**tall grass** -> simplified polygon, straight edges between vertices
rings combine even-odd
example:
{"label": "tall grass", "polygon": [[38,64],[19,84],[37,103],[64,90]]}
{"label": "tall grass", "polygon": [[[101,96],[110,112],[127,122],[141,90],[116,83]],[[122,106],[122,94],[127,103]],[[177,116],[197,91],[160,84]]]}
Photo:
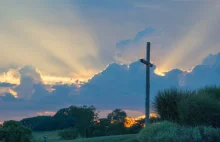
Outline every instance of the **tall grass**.
{"label": "tall grass", "polygon": [[180,120],[181,124],[192,126],[198,126],[203,125],[216,127],[220,127],[220,102],[217,100],[207,95],[196,94],[196,95],[191,96],[181,101],[179,105],[179,112]]}
{"label": "tall grass", "polygon": [[203,88],[202,88],[198,90],[198,94],[209,95],[211,97],[220,101],[220,87],[214,86],[208,86]]}
{"label": "tall grass", "polygon": [[200,89],[197,91],[186,91],[175,89],[169,89],[162,91],[158,92],[158,93],[155,99],[154,106],[157,113],[158,113],[162,120],[165,120],[181,124],[192,126],[206,125],[207,126],[220,127],[220,87],[212,86],[214,87],[207,87]]}
{"label": "tall grass", "polygon": [[178,106],[181,100],[182,100],[193,94],[195,94],[195,91],[185,91],[177,89],[165,89],[167,90],[159,91],[158,93],[156,97],[155,96],[154,107],[155,111],[159,114],[161,119],[164,120],[166,120],[174,122],[178,122],[180,120],[179,117],[179,110]]}

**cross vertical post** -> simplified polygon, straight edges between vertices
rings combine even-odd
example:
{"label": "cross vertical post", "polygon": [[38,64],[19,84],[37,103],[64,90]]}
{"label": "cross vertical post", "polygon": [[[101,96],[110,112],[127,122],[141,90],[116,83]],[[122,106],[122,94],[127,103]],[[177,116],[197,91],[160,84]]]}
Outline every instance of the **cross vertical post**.
{"label": "cross vertical post", "polygon": [[147,42],[146,53],[146,60],[143,59],[139,60],[144,64],[146,65],[146,89],[145,104],[145,125],[146,127],[149,123],[150,111],[150,67],[153,67],[153,64],[150,63],[150,42]]}

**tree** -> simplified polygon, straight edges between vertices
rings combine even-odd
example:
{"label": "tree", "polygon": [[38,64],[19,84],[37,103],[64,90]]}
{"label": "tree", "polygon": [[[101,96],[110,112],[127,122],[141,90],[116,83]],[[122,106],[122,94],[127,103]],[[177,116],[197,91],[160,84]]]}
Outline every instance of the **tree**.
{"label": "tree", "polygon": [[6,142],[29,142],[31,141],[32,133],[31,129],[28,128],[23,126],[20,122],[16,121],[11,121],[13,120],[4,122],[2,127],[0,127],[0,140],[4,140]]}
{"label": "tree", "polygon": [[103,118],[101,119],[100,119],[96,121],[91,125],[90,124],[89,131],[89,137],[94,137],[105,136],[107,133],[108,129],[110,125],[110,123],[108,119],[107,118]]}
{"label": "tree", "polygon": [[116,121],[112,123],[111,123],[107,130],[107,131],[106,135],[110,136],[111,135],[121,135],[125,133],[126,128],[124,127],[124,123],[122,122]]}
{"label": "tree", "polygon": [[114,122],[115,121],[120,122],[124,122],[124,121],[127,116],[126,112],[120,109],[116,109],[114,110],[110,113],[109,113],[107,117],[110,122]]}
{"label": "tree", "polygon": [[[26,128],[27,127],[35,131],[50,130],[54,130],[52,129],[48,129],[48,127],[49,123],[47,122],[52,122],[52,117],[50,116],[38,116],[36,117],[26,118],[20,121],[22,125],[23,124]],[[54,126],[56,126],[55,124]],[[45,122],[47,123],[44,123]]]}
{"label": "tree", "polygon": [[75,119],[75,124],[77,124],[73,127],[76,127],[78,130],[81,136],[85,137],[88,130],[90,126],[93,122],[96,118],[97,119],[98,114],[95,107],[93,106],[84,106],[80,107],[74,106],[70,106],[72,107],[62,109],[57,112],[54,116],[54,118],[63,118],[68,116],[70,117],[74,117]]}
{"label": "tree", "polygon": [[[76,106],[70,106],[69,108],[65,108],[61,109],[53,116],[40,116],[29,118],[28,118],[21,120],[21,122],[23,125],[28,127],[35,131],[44,131],[59,130],[66,129],[70,128],[75,127],[80,131],[80,133],[85,133],[89,126],[95,118],[96,120],[98,115],[98,113],[97,115],[96,108],[92,106],[84,106],[80,107]],[[85,134],[83,134],[84,137]]]}

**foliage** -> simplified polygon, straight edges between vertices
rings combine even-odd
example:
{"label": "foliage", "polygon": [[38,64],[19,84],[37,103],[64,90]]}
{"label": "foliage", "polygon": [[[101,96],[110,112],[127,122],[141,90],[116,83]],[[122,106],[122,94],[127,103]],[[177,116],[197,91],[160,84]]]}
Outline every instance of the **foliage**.
{"label": "foliage", "polygon": [[38,116],[36,117],[26,118],[20,121],[23,125],[32,129],[34,129],[36,126],[37,125],[43,121],[43,120],[48,118],[48,119],[52,117],[49,116]]}
{"label": "foliage", "polygon": [[220,102],[220,87],[214,86],[207,86],[209,87],[202,88],[198,90],[198,94],[207,95],[214,98],[215,99],[219,100]]}
{"label": "foliage", "polygon": [[185,98],[194,93],[194,92],[178,90],[179,89],[166,89],[168,90],[161,91],[160,90],[155,98],[154,105],[154,106],[161,119],[164,120],[175,122],[178,122],[179,120],[179,114],[178,105],[180,101],[184,98]]}
{"label": "foliage", "polygon": [[59,135],[61,139],[68,140],[76,139],[78,137],[78,133],[79,134],[77,129],[75,128],[68,128],[70,129],[61,130],[58,135]]}
{"label": "foliage", "polygon": [[0,127],[0,140],[4,140],[6,142],[30,142],[32,137],[32,133],[31,129],[24,127],[20,122],[14,121],[8,121],[4,122],[2,127]]}
{"label": "foliage", "polygon": [[217,100],[213,98],[208,95],[201,94],[197,94],[189,97],[180,102],[179,108],[180,118],[181,123],[187,125],[193,126],[206,125],[216,127],[220,127],[220,102]]}
{"label": "foliage", "polygon": [[187,127],[179,126],[179,125],[167,121],[157,124],[152,124],[142,130],[139,135],[138,138],[139,141],[142,142],[148,141],[153,142],[177,142],[175,141],[182,142],[189,142],[187,141],[194,142],[199,142],[203,141],[208,142],[215,142],[220,140],[220,130],[210,127],[193,127],[195,128]]}
{"label": "foliage", "polygon": [[184,91],[176,89],[170,89],[162,91],[159,92],[155,99],[154,105],[157,112],[162,120],[165,120],[178,123],[181,124],[193,126],[204,125],[209,125],[215,127],[220,127],[220,103],[219,99],[220,95],[220,88],[215,86],[213,87],[207,87],[200,89],[197,91]]}
{"label": "foliage", "polygon": [[72,127],[76,127],[79,131],[82,136],[85,136],[85,132],[93,122],[91,122],[95,119],[97,119],[97,115],[96,108],[92,106],[84,106],[80,107],[76,106],[70,106],[69,108],[65,108],[61,109],[53,116],[40,116],[29,118],[23,119],[21,122],[23,125],[28,127],[35,131],[47,131],[58,130],[67,129]]}
{"label": "foliage", "polygon": [[108,136],[113,135],[121,135],[125,133],[125,131],[124,122],[120,122],[116,121],[116,122],[110,124],[112,125],[109,125],[106,135]]}
{"label": "foliage", "polygon": [[110,122],[118,121],[119,122],[124,122],[124,121],[127,116],[126,112],[120,109],[116,109],[114,110],[110,113],[108,114],[107,118],[108,118]]}
{"label": "foliage", "polygon": [[109,127],[110,123],[108,119],[106,118],[102,118],[104,119],[99,119],[98,122],[96,122],[91,125],[90,124],[89,131],[89,137],[94,137],[105,136]]}
{"label": "foliage", "polygon": [[151,124],[153,123],[157,123],[162,121],[160,117],[155,118],[157,117],[151,117],[149,120]]}
{"label": "foliage", "polygon": [[4,136],[4,130],[1,124],[0,127],[0,141],[3,140]]}
{"label": "foliage", "polygon": [[136,124],[135,124],[132,126],[126,129],[126,134],[138,134],[141,130],[143,128],[142,124],[138,123]]}
{"label": "foliage", "polygon": [[86,129],[87,131],[89,127],[93,122],[93,120],[97,119],[97,115],[96,108],[92,106],[84,106],[80,107],[74,106],[70,106],[72,107],[62,109],[57,112],[54,116],[56,118],[65,118],[67,116],[76,118],[75,119],[75,123],[74,128],[75,126],[78,130],[81,136],[84,137],[86,136]]}

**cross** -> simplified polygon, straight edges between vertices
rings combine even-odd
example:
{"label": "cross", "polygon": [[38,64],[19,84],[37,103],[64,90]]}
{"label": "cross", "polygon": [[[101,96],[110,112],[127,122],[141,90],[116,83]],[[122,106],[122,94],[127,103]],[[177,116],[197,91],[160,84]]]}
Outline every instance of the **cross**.
{"label": "cross", "polygon": [[147,42],[146,56],[146,60],[142,59],[140,59],[140,63],[141,62],[146,65],[146,91],[145,106],[145,125],[146,127],[149,123],[150,111],[150,67],[153,67],[153,65],[154,64],[150,63],[150,42]]}

